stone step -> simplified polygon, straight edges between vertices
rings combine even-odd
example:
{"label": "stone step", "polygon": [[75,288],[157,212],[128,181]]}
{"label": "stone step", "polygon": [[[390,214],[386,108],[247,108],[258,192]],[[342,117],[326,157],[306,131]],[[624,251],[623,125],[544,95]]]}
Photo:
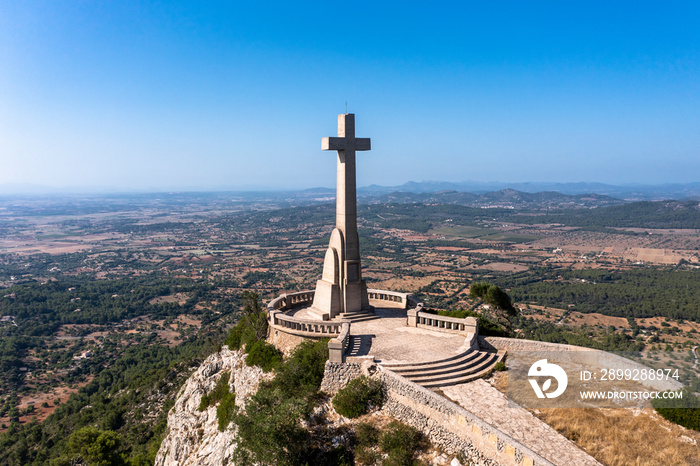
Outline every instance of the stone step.
{"label": "stone step", "polygon": [[489,353],[479,352],[471,352],[467,358],[454,361],[447,364],[441,364],[433,366],[426,366],[410,370],[389,368],[399,374],[407,378],[420,377],[436,377],[442,375],[454,373],[456,371],[465,371],[476,367],[485,361],[489,358]]}
{"label": "stone step", "polygon": [[432,361],[425,363],[402,365],[387,364],[384,366],[399,374],[403,375],[405,374],[409,375],[414,373],[423,374],[427,372],[445,370],[449,370],[469,364],[483,355],[482,351],[475,351],[469,350],[455,357],[445,359],[441,359],[437,361]]}
{"label": "stone step", "polygon": [[451,357],[439,360],[430,361],[413,363],[406,363],[384,364],[385,367],[391,368],[392,371],[396,372],[399,370],[414,368],[422,368],[425,366],[431,366],[440,363],[445,363],[451,361],[457,360],[465,357],[468,355],[476,353],[476,352],[470,349],[465,352]]}
{"label": "stone step", "polygon": [[492,353],[483,351],[474,351],[470,350],[455,357],[425,363],[409,364],[388,364],[383,366],[410,380],[427,388],[433,389],[468,382],[485,376],[491,373],[495,364],[503,359],[505,352]]}
{"label": "stone step", "polygon": [[440,373],[427,373],[420,375],[411,376],[409,379],[419,384],[426,383],[438,382],[466,376],[479,372],[495,364],[496,356],[492,354],[488,354],[484,357],[481,357],[478,363],[467,367],[462,367],[449,371],[444,371]]}
{"label": "stone step", "polygon": [[425,388],[434,389],[470,382],[477,379],[489,376],[492,372],[495,364],[503,360],[505,353],[499,352],[497,356],[488,366],[477,372],[454,378],[438,381],[421,383]]}
{"label": "stone step", "polygon": [[366,311],[358,311],[356,312],[342,313],[337,315],[333,320],[345,320],[351,322],[359,322],[373,320],[379,318],[374,313]]}

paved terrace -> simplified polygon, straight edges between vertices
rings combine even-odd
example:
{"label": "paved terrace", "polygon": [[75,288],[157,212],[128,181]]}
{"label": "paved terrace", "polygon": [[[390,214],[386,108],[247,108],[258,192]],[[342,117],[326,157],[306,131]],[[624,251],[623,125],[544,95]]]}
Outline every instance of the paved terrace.
{"label": "paved terrace", "polygon": [[[398,363],[410,363],[431,361],[456,355],[466,351],[469,347],[464,347],[465,337],[406,325],[406,310],[399,308],[377,307],[373,318],[369,318],[353,321],[350,328],[351,343],[346,356],[374,356],[377,362],[389,364]],[[307,308],[301,308],[287,313],[301,319],[307,318]]]}

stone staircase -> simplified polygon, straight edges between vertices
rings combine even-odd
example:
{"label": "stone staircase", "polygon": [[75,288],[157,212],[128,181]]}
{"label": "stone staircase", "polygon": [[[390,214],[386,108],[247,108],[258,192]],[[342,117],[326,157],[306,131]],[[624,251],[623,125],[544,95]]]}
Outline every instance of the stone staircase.
{"label": "stone staircase", "polygon": [[505,357],[505,351],[500,351],[496,353],[483,351],[470,350],[455,356],[439,360],[419,363],[391,364],[379,364],[384,367],[426,388],[433,389],[469,382],[486,376],[491,373],[495,365]]}
{"label": "stone staircase", "polygon": [[333,320],[344,320],[348,321],[352,323],[357,322],[362,322],[380,318],[372,312],[366,311],[357,311],[355,312],[350,312],[338,314]]}

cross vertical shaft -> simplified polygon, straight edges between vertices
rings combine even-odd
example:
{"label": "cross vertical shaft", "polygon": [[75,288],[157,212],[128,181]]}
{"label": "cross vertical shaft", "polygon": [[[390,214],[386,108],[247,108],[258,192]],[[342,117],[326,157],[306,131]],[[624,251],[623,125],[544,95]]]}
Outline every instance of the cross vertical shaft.
{"label": "cross vertical shaft", "polygon": [[313,307],[323,315],[327,314],[331,318],[340,313],[356,312],[370,309],[366,285],[361,275],[361,266],[358,234],[357,229],[356,171],[355,157],[356,151],[366,151],[371,149],[370,138],[355,138],[355,114],[339,114],[338,119],[338,137],[322,138],[322,150],[337,150],[336,227],[331,235],[331,239],[324,263],[323,277],[317,284]]}

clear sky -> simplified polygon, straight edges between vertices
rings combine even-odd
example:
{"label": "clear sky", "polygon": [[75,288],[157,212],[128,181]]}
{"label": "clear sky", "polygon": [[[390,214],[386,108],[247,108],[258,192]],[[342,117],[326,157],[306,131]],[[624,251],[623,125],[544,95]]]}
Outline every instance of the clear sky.
{"label": "clear sky", "polygon": [[131,189],[301,188],[334,185],[335,155],[320,150],[321,137],[335,135],[337,113],[356,113],[358,137],[372,137],[372,152],[358,153],[358,185],[395,185],[410,181],[591,181],[617,183],[700,182],[700,2],[589,1],[431,1],[273,2],[0,0],[0,184],[33,184],[60,187],[105,187]]}

